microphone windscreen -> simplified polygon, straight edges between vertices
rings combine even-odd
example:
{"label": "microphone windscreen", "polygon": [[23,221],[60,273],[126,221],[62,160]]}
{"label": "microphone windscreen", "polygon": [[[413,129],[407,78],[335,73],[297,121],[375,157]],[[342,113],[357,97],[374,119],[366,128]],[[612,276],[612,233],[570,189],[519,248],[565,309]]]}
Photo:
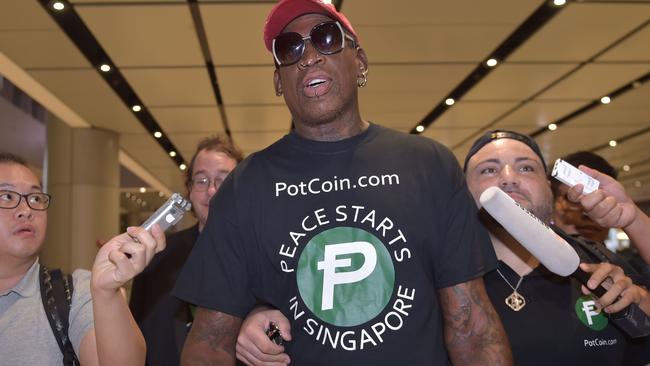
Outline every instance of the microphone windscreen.
{"label": "microphone windscreen", "polygon": [[480,203],[491,216],[502,225],[504,229],[544,265],[548,269],[555,274],[566,277],[574,273],[579,266],[580,260],[575,250],[561,237],[529,211],[517,203],[513,198],[497,187],[492,186],[485,190],[480,197]]}

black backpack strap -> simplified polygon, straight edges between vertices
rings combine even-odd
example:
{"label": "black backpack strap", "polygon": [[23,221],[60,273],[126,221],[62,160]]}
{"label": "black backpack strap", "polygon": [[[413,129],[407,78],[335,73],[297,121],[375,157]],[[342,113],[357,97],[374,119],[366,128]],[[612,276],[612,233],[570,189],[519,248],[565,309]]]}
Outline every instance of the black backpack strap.
{"label": "black backpack strap", "polygon": [[576,249],[582,261],[598,263],[601,262],[608,262],[617,265],[622,268],[625,274],[631,279],[634,284],[646,287],[650,286],[650,278],[640,273],[629,263],[625,259],[609,250],[601,243],[589,240],[580,236],[567,234],[553,225],[553,229],[570,244]]}
{"label": "black backpack strap", "polygon": [[64,366],[78,366],[79,362],[68,336],[69,316],[73,291],[73,282],[71,274],[64,276],[60,270],[49,270],[46,266],[40,265],[39,279],[41,292],[41,297],[47,317],[60,349],[63,355],[63,362]]}

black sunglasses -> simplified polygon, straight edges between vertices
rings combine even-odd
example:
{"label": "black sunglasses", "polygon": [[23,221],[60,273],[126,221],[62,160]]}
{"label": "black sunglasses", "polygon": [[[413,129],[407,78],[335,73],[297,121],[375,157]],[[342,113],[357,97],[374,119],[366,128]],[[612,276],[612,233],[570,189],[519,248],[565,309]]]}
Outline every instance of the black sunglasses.
{"label": "black sunglasses", "polygon": [[292,32],[282,33],[273,40],[272,49],[275,60],[278,66],[286,66],[294,64],[300,60],[305,50],[305,41],[309,40],[314,48],[320,53],[324,55],[330,55],[342,51],[345,46],[345,38],[349,39],[352,43],[354,48],[358,48],[356,41],[344,31],[343,27],[336,21],[329,21],[314,26],[307,37],[302,37],[300,33]]}

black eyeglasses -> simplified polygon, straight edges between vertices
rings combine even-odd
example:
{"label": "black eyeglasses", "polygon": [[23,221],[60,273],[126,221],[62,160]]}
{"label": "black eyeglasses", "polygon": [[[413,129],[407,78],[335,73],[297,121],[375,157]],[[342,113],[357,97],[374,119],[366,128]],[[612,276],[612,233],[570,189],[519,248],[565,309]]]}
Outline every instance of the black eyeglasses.
{"label": "black eyeglasses", "polygon": [[191,182],[191,186],[194,191],[200,192],[204,192],[208,190],[210,186],[214,186],[217,191],[218,189],[225,179],[229,173],[223,173],[218,175],[212,179],[205,177],[200,176],[193,178]]}
{"label": "black eyeglasses", "polygon": [[31,209],[41,211],[47,210],[51,201],[51,195],[44,193],[37,193],[21,194],[17,192],[8,190],[0,190],[0,208],[5,209],[12,209],[18,207],[22,199],[24,198],[27,204]]}
{"label": "black eyeglasses", "polygon": [[353,42],[353,48],[358,48],[356,41],[344,31],[343,27],[336,21],[329,21],[314,26],[307,37],[302,37],[300,33],[292,32],[282,33],[273,40],[272,48],[274,57],[278,66],[286,66],[294,64],[301,59],[306,47],[305,41],[309,40],[314,48],[320,53],[324,55],[329,55],[337,53],[343,50],[346,38]]}

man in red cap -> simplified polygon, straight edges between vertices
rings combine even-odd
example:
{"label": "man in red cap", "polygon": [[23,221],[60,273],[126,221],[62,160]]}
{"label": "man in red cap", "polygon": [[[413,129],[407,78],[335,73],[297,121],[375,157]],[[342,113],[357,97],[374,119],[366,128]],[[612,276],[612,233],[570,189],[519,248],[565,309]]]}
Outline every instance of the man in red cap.
{"label": "man in red cap", "polygon": [[[479,364],[503,365],[512,363],[508,342],[499,320],[485,292],[482,275],[496,267],[495,255],[464,181],[462,170],[449,150],[427,138],[395,132],[361,119],[357,91],[367,83],[368,60],[348,19],[330,4],[314,0],[281,0],[270,12],[264,30],[264,40],[275,61],[274,86],[278,96],[283,95],[296,129],[266,149],[249,156],[228,177],[212,201],[208,221],[176,285],[174,295],[197,306],[195,320],[183,350],[182,365],[209,364],[234,365],[235,343],[242,321],[258,303],[279,309],[290,321],[292,341],[284,343],[293,365],[444,365],[450,361],[456,365]],[[287,342],[288,328],[279,330]],[[259,326],[260,333],[270,327],[270,323]],[[256,362],[244,357],[246,364]]]}

